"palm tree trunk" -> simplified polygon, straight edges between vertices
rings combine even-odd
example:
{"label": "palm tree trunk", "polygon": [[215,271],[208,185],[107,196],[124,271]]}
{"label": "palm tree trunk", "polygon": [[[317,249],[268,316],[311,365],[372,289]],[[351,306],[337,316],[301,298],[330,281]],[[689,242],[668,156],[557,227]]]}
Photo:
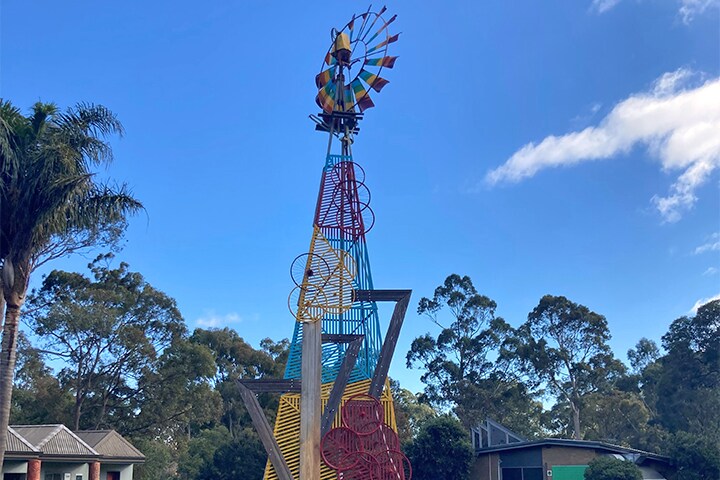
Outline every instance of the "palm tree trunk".
{"label": "palm tree trunk", "polygon": [[7,443],[7,436],[11,404],[18,332],[18,328],[21,302],[9,302],[5,299],[6,303],[5,307],[5,319],[2,336],[2,351],[0,354],[0,465],[3,464]]}
{"label": "palm tree trunk", "polygon": [[[7,429],[3,430],[5,431],[0,431],[0,443],[3,447],[0,450],[0,472],[2,471],[2,467],[4,460],[4,453],[6,449],[7,441]],[[5,312],[5,306],[4,291],[2,281],[0,277],[0,318],[4,318]]]}

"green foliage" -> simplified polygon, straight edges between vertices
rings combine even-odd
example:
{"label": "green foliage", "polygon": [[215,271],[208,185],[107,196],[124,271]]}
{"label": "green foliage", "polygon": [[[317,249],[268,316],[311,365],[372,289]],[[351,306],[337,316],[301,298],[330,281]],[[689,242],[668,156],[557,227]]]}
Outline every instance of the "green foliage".
{"label": "green foliage", "polygon": [[589,467],[585,470],[584,477],[585,480],[642,480],[642,474],[638,466],[631,462],[618,459],[611,457],[601,457],[596,458],[589,462]]}
{"label": "green foliage", "polygon": [[6,433],[11,407],[16,344],[20,315],[32,273],[42,263],[96,246],[116,247],[126,226],[126,216],[142,209],[142,204],[132,197],[125,186],[116,187],[98,182],[93,169],[112,160],[112,149],[105,139],[109,134],[122,134],[122,126],[113,113],[100,105],[80,104],[61,113],[54,104],[36,102],[29,116],[25,116],[9,102],[0,100],[0,211],[0,313],[4,317],[0,371],[0,465],[3,461],[6,445]]}
{"label": "green foliage", "polygon": [[18,338],[15,386],[13,392],[11,416],[11,424],[34,424],[71,423],[73,398],[69,392],[63,389],[58,381],[52,374],[51,370],[45,363],[43,356],[38,349],[34,348],[26,336],[21,331]]}
{"label": "green foliage", "polygon": [[[276,343],[269,339],[264,339],[261,343],[261,350],[256,350],[233,330],[225,328],[223,329],[196,329],[189,341],[206,348],[211,352],[216,366],[216,373],[213,379],[215,390],[222,398],[222,422],[234,437],[251,423],[250,419],[238,390],[236,382],[239,379],[272,378],[281,378],[288,355],[289,343],[286,339]],[[257,397],[269,420],[274,421],[279,401],[279,395],[264,393]]]}
{"label": "green foliage", "polygon": [[406,448],[407,455],[411,462],[413,470],[413,479],[418,480],[433,480],[442,479],[467,480],[470,474],[470,470],[474,456],[468,432],[459,421],[447,415],[431,418],[422,424],[416,438]]}
{"label": "green foliage", "polygon": [[175,478],[175,469],[177,453],[176,449],[173,445],[157,440],[140,437],[129,439],[137,449],[138,448],[145,456],[145,463],[134,466],[134,480],[147,480],[170,479]]}
{"label": "green foliage", "polygon": [[26,318],[34,334],[41,338],[48,352],[65,363],[59,375],[62,385],[75,394],[74,429],[106,427],[109,418],[134,417],[139,390],[136,384],[143,374],[155,366],[162,351],[185,333],[185,325],[174,300],[147,283],[139,273],[128,271],[128,264],[122,263],[116,270],[104,265],[113,256],[104,254],[88,265],[94,277],[90,278],[80,274],[54,270],[45,278],[40,289],[30,295],[28,303],[31,309]]}
{"label": "green foliage", "polygon": [[203,428],[214,425],[220,418],[223,408],[221,395],[211,387],[210,380],[215,373],[214,355],[206,348],[182,338],[174,341],[170,347],[166,348],[153,369],[145,372],[138,382],[137,408],[139,412],[137,416],[123,424],[116,422],[116,426],[124,426],[123,430],[156,438],[167,438],[180,439],[189,434],[195,434]]}
{"label": "green foliage", "polygon": [[650,365],[654,363],[659,358],[660,354],[657,344],[653,341],[643,337],[636,344],[635,349],[629,349],[627,353],[633,372],[640,374]]}
{"label": "green foliage", "polygon": [[[478,293],[469,277],[452,274],[435,291],[432,299],[421,298],[417,312],[427,316],[442,329],[436,338],[429,333],[414,340],[406,357],[408,368],[416,365],[424,370],[421,380],[426,384],[424,395],[431,404],[438,407],[452,406],[457,416],[467,428],[490,416],[501,422],[512,423],[512,419],[526,418],[522,421],[514,422],[526,430],[536,424],[533,420],[539,412],[539,404],[533,401],[524,386],[509,378],[494,366],[494,358],[498,348],[512,329],[502,318],[495,316],[496,303],[488,297]],[[438,318],[443,311],[449,313],[449,319]]]}
{"label": "green foliage", "polygon": [[716,441],[697,435],[684,432],[679,432],[670,439],[667,453],[672,457],[678,472],[673,480],[715,480],[720,478],[720,444]]}
{"label": "green foliage", "polygon": [[614,381],[625,374],[624,366],[614,358],[607,342],[611,337],[605,317],[594,312],[561,296],[545,295],[529,315],[527,321],[518,328],[515,335],[509,338],[502,347],[501,360],[515,366],[529,386],[543,387],[559,401],[565,403],[571,411],[567,419],[571,424],[573,436],[578,439],[582,437],[580,417],[584,397],[591,393],[612,390]]}
{"label": "green foliage", "polygon": [[640,397],[637,393],[625,392],[616,390],[609,392],[588,394],[583,400],[583,418],[585,438],[589,440],[598,440],[626,446],[640,447],[645,441],[645,431],[650,417],[650,413]]}
{"label": "green foliage", "polygon": [[420,398],[407,389],[401,388],[399,382],[391,379],[390,383],[394,406],[399,438],[402,446],[408,444],[417,434],[421,425],[429,419],[437,415],[434,409]]}
{"label": "green foliage", "polygon": [[262,478],[267,458],[263,447],[257,435],[253,430],[244,429],[234,441],[222,445],[214,452],[212,464],[205,464],[197,476],[195,480],[225,480],[248,479],[258,479]]}
{"label": "green foliage", "polygon": [[657,380],[656,394],[657,412],[661,424],[671,432],[684,431],[710,437],[720,443],[720,300],[716,300],[700,307],[694,317],[680,317],[672,323],[667,334],[662,338],[667,354],[659,360],[661,367]]}
{"label": "green foliage", "polygon": [[[31,269],[44,262],[88,247],[115,245],[124,229],[126,215],[142,209],[142,205],[129,194],[126,185],[115,188],[98,182],[91,169],[113,161],[112,149],[104,139],[108,135],[123,134],[122,126],[113,113],[103,106],[81,103],[61,113],[54,104],[37,102],[33,107],[30,115],[26,117],[5,100],[0,109],[0,177],[0,229],[3,233],[0,243],[0,260],[9,261],[19,267],[24,267],[26,262]],[[29,270],[22,275],[29,276]]]}
{"label": "green foliage", "polygon": [[212,429],[207,429],[202,431],[188,442],[188,448],[180,457],[178,468],[179,478],[183,480],[193,480],[197,478],[202,470],[208,468],[213,462],[216,451],[230,443],[232,440],[230,433],[224,426],[219,426]]}

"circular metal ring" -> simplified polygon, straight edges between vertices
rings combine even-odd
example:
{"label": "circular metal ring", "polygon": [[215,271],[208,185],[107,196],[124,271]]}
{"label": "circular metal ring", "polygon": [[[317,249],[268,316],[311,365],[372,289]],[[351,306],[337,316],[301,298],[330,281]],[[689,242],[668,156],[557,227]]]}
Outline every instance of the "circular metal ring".
{"label": "circular metal ring", "polygon": [[294,287],[288,297],[288,306],[291,313],[298,321],[306,323],[314,322],[320,320],[324,316],[327,303],[326,296],[322,289],[312,285],[306,284]]}
{"label": "circular metal ring", "polygon": [[323,437],[321,443],[321,454],[325,464],[334,469],[339,470],[353,468],[358,462],[360,457],[348,455],[363,450],[359,437],[355,431],[345,427],[338,427],[330,430]]}
{"label": "circular metal ring", "polygon": [[372,433],[379,429],[384,422],[384,411],[380,402],[375,398],[366,394],[356,394],[349,398],[344,404],[342,408],[342,419],[345,426],[353,430],[360,435],[367,435]]}
{"label": "circular metal ring", "polygon": [[327,261],[322,256],[312,253],[304,253],[296,257],[293,261],[290,268],[291,278],[297,287],[305,283],[313,285],[321,285],[331,275],[330,268]]}

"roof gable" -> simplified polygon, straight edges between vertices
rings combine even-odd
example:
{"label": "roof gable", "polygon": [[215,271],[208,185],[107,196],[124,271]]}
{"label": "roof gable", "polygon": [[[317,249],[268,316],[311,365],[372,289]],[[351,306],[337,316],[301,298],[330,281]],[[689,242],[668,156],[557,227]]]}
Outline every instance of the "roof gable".
{"label": "roof gable", "polygon": [[75,456],[98,456],[97,452],[80,438],[63,425],[59,425],[19,426],[13,426],[12,428],[37,450],[46,455]]}
{"label": "roof gable", "polygon": [[75,433],[94,448],[93,449],[104,457],[111,458],[144,459],[144,455],[127,440],[114,430],[98,430],[94,431],[79,431]]}
{"label": "roof gable", "polygon": [[5,450],[9,452],[30,453],[38,453],[38,450],[34,448],[32,444],[31,444],[15,431],[12,427],[8,427],[7,446]]}

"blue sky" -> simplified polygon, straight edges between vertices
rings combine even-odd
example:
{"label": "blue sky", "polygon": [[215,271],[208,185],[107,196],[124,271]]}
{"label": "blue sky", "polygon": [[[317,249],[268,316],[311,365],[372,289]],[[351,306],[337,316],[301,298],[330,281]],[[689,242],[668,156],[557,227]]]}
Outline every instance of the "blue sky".
{"label": "blue sky", "polygon": [[[401,57],[387,76],[391,83],[375,98],[376,108],[367,112],[354,146],[355,160],[365,168],[377,222],[367,239],[377,288],[413,288],[415,302],[432,291],[450,273],[470,275],[478,289],[498,302],[498,314],[518,326],[543,294],[564,295],[607,317],[613,336],[611,344],[620,358],[642,336],[658,340],[673,319],[688,313],[698,301],[720,295],[720,21],[717,0],[625,0],[422,2],[407,0],[388,4],[401,38],[390,52]],[[116,112],[126,127],[126,137],[112,141],[117,161],[103,174],[128,183],[149,213],[133,220],[121,259],[177,300],[189,326],[231,326],[254,345],[267,336],[278,339],[291,335],[293,319],[287,310],[290,262],[309,245],[315,198],[327,139],[314,131],[307,114],[316,113],[314,80],[328,46],[330,27],[340,27],[368,4],[357,2],[260,2],[24,2],[2,2],[0,42],[0,95],[25,109],[38,99],[67,106],[79,101],[102,103]],[[413,337],[438,328],[410,309],[391,373],[410,389],[420,391],[419,372],[404,369],[404,356]],[[87,257],[55,263],[56,268],[82,269]]]}

